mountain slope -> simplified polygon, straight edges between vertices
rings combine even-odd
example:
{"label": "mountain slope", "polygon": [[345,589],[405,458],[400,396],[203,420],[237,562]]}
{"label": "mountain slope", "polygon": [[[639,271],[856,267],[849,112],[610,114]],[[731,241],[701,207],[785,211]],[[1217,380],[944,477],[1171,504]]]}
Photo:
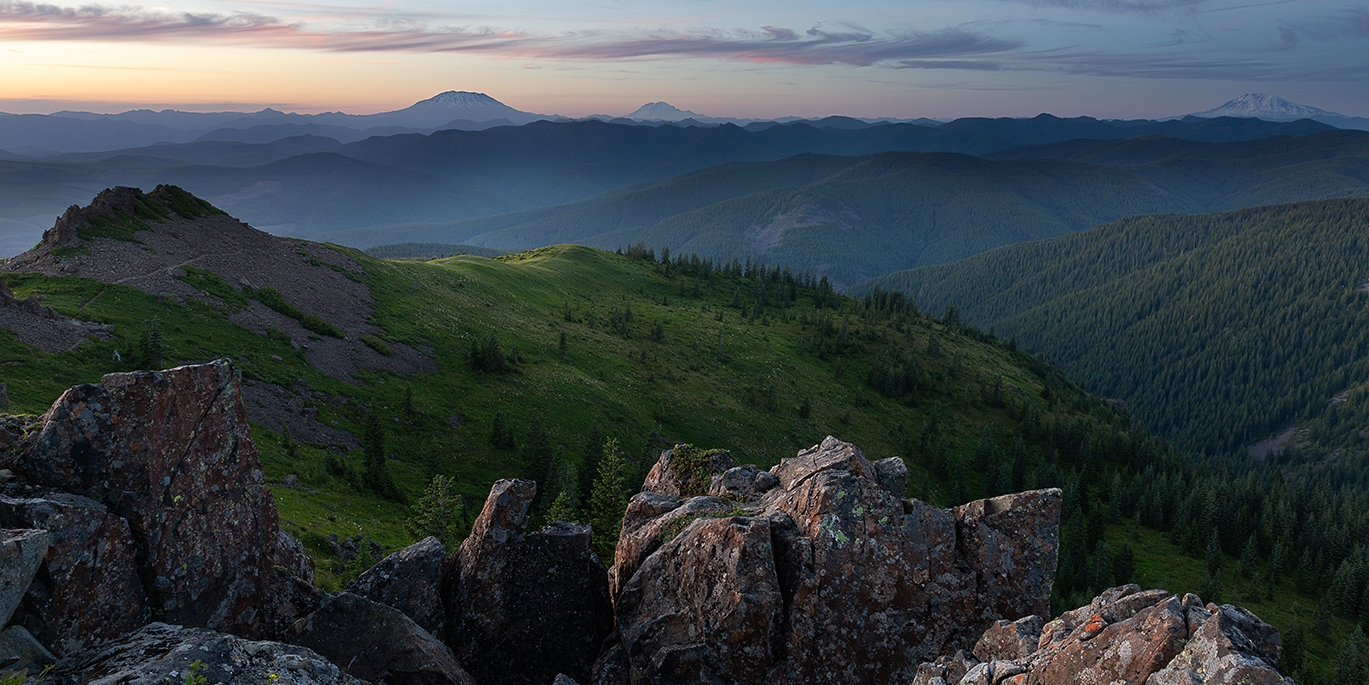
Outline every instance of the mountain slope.
{"label": "mountain slope", "polygon": [[953,305],[965,320],[1016,338],[1024,347],[1045,353],[1101,395],[1125,400],[1129,411],[1157,432],[1193,449],[1231,453],[1299,427],[1297,440],[1312,455],[1341,454],[1353,479],[1364,477],[1367,455],[1361,432],[1369,412],[1369,240],[1369,199],[1301,203],[1202,216],[1161,216],[1130,219],[1050,241],[1002,248],[961,262],[884,276],[856,289],[882,288],[910,293],[923,309],[940,312]]}
{"label": "mountain slope", "polygon": [[[73,153],[41,159],[15,159],[6,164],[18,170],[19,186],[4,188],[0,202],[0,231],[12,226],[13,238],[0,237],[0,243],[24,248],[37,241],[43,216],[60,212],[71,202],[54,196],[53,190],[21,180],[46,174],[55,164],[69,176],[89,179],[74,187],[79,198],[112,185],[174,184],[224,204],[252,223],[295,235],[337,241],[331,230],[419,221],[443,221],[571,202],[633,184],[662,180],[718,164],[775,160],[802,153],[856,155],[895,151],[956,152],[983,155],[1012,145],[1009,141],[986,135],[908,124],[851,125],[847,122],[799,122],[746,129],[731,125],[700,127],[624,125],[594,121],[533,123],[523,126],[496,126],[479,131],[443,130],[430,135],[396,133],[404,129],[373,127],[382,120],[356,121],[352,115],[289,115],[278,112],[261,112],[236,119],[205,115],[219,127],[211,138],[258,140],[305,131],[332,133],[344,140],[374,133],[379,134],[344,145],[320,136],[299,135],[257,144],[206,141],[168,145],[149,145],[100,153]],[[329,204],[311,202],[309,194],[297,195],[290,203],[264,201],[235,204],[236,198],[260,196],[275,184],[307,186],[326,176],[337,176],[329,190],[366,210],[338,215]],[[411,194],[391,192],[393,178],[415,173],[420,188],[438,180],[435,198],[419,202],[427,208],[450,207],[454,211],[444,216],[413,208]],[[241,169],[272,164],[294,155],[326,151],[345,156],[298,165],[307,176],[297,179],[280,176],[278,167],[259,174]],[[1227,133],[1244,137],[1276,131],[1307,133],[1299,124],[1253,122],[1267,128],[1236,127]],[[127,120],[116,115],[91,121],[145,126],[157,116]],[[444,198],[486,198],[452,205]],[[37,212],[18,213],[19,203],[36,206]],[[358,246],[403,240],[383,237]],[[1128,128],[1109,122],[1115,136]],[[347,126],[370,127],[347,136]],[[352,159],[377,165],[364,171]],[[68,124],[91,123],[63,115]],[[381,217],[368,225],[361,217]]]}
{"label": "mountain slope", "polygon": [[[458,257],[430,263],[378,260],[355,251],[269,236],[213,211],[172,188],[145,194],[116,189],[62,219],[39,249],[3,264],[0,276],[19,300],[40,294],[59,314],[108,326],[108,339],[88,341],[67,352],[45,353],[0,331],[0,355],[14,411],[41,412],[65,386],[148,363],[147,331],[159,320],[165,364],[229,356],[245,372],[244,396],[272,482],[294,473],[312,491],[278,488],[282,510],[306,540],[361,530],[389,545],[406,539],[398,527],[403,511],[371,497],[355,475],[360,455],[347,453],[372,416],[382,416],[393,473],[403,491],[414,497],[434,472],[457,476],[462,492],[479,498],[495,478],[519,475],[559,444],[569,466],[593,457],[592,433],[614,437],[633,459],[649,465],[654,450],[673,441],[726,446],[740,459],[769,465],[823,434],[860,438],[868,455],[907,454],[914,491],[937,502],[999,486],[960,464],[985,440],[1005,444],[1023,434],[1035,465],[1051,451],[1035,422],[1057,425],[1061,453],[1072,459],[1081,434],[1141,449],[1146,439],[1122,432],[1122,418],[1029,357],[887,302],[875,309],[832,292],[828,284],[776,269],[743,273],[690,258],[663,264],[642,250],[623,255],[565,245],[501,258]],[[1038,483],[1051,483],[1071,468],[1068,462],[1041,468]],[[284,426],[311,446],[286,448],[275,435]],[[1071,403],[1054,407],[1038,399],[1047,386]],[[322,334],[305,325],[311,315],[336,329]]]}

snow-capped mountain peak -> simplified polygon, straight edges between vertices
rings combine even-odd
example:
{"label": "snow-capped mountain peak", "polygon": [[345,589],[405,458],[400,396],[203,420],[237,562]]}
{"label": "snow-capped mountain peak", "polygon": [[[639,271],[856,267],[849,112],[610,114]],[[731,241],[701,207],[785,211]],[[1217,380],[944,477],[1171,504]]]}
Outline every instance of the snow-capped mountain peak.
{"label": "snow-capped mountain peak", "polygon": [[1268,120],[1291,120],[1320,117],[1339,117],[1343,116],[1321,109],[1291,102],[1282,98],[1261,93],[1250,93],[1227,102],[1219,107],[1202,112],[1195,113],[1191,116],[1210,118],[1226,116],[1231,117],[1257,118]]}
{"label": "snow-capped mountain peak", "polygon": [[418,102],[415,106],[421,105],[452,110],[481,109],[490,107],[503,108],[507,106],[495,99],[483,93],[464,91],[446,91],[426,100]]}
{"label": "snow-capped mountain peak", "polygon": [[479,122],[502,120],[515,124],[521,124],[538,119],[540,116],[514,109],[483,93],[463,91],[447,91],[400,110],[375,116],[382,118],[388,123],[417,127],[437,127],[456,120]]}
{"label": "snow-capped mountain peak", "polygon": [[630,119],[640,121],[679,121],[690,118],[701,119],[705,117],[692,111],[679,109],[663,101],[645,104],[626,117]]}

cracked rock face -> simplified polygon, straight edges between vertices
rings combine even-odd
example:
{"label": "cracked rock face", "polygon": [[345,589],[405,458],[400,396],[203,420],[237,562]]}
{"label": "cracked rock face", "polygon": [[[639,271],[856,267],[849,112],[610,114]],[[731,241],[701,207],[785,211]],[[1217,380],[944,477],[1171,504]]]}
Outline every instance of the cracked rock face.
{"label": "cracked rock face", "polygon": [[617,663],[629,682],[814,683],[895,682],[914,677],[918,664],[946,651],[969,647],[994,621],[1046,613],[1056,560],[1060,506],[1059,490],[1020,493],[945,510],[902,497],[899,463],[869,461],[854,445],[830,438],[771,469],[770,477],[735,486],[729,482],[742,480],[727,462],[710,465],[729,485],[711,489],[717,495],[741,494],[743,499],[703,496],[680,499],[680,482],[699,477],[672,473],[667,452],[629,505],[612,574],[620,635]]}
{"label": "cracked rock face", "polygon": [[277,514],[251,437],[235,371],[224,361],[152,372],[107,374],[100,384],[71,387],[46,413],[34,444],[21,457],[16,469],[29,481],[94,500],[125,521],[133,542],[142,589],[153,617],[164,621],[251,636],[258,635],[262,618],[257,601],[267,584],[277,549]]}

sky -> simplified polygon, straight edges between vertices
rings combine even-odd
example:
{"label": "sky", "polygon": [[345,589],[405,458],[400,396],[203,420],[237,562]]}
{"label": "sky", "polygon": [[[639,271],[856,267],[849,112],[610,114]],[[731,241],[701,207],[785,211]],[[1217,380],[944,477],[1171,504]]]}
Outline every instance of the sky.
{"label": "sky", "polygon": [[1030,116],[1042,112],[1110,118],[1156,118],[1210,109],[1247,92],[1262,92],[1350,116],[1369,116],[1369,3],[1322,0],[826,0],[490,0],[433,2],[428,0],[193,0],[172,5],[133,0],[36,2],[0,0],[0,113],[46,113],[66,109],[114,113],[131,109],[338,111],[360,114],[396,110],[450,89],[483,92],[521,111],[559,115],[627,114],[646,102],[661,101],[708,116],[750,118],[842,115],[864,117]]}

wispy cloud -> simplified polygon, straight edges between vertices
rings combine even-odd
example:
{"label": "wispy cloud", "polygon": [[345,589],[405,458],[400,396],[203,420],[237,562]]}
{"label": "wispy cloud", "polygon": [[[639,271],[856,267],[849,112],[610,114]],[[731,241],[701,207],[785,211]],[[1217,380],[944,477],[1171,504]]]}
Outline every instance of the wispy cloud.
{"label": "wispy cloud", "polygon": [[1193,8],[1209,1],[1207,0],[1004,0],[1034,5],[1107,12],[1136,13],[1153,13],[1177,9]]}
{"label": "wispy cloud", "polygon": [[0,40],[73,40],[249,43],[269,46],[334,51],[472,52],[496,57],[577,60],[646,60],[706,58],[727,61],[805,65],[839,64],[866,66],[909,60],[984,55],[1013,50],[1022,44],[963,28],[928,31],[874,32],[849,24],[832,31],[821,26],[802,31],[772,25],[756,30],[707,29],[687,31],[599,31],[541,35],[498,28],[433,26],[413,21],[377,20],[336,29],[312,23],[286,22],[274,17],[251,13],[224,14],[162,13],[123,7],[84,6],[79,8],[0,0]]}
{"label": "wispy cloud", "polygon": [[1295,31],[1302,36],[1315,40],[1322,41],[1369,38],[1369,7],[1359,6],[1347,8],[1335,13],[1289,21],[1283,31]]}

